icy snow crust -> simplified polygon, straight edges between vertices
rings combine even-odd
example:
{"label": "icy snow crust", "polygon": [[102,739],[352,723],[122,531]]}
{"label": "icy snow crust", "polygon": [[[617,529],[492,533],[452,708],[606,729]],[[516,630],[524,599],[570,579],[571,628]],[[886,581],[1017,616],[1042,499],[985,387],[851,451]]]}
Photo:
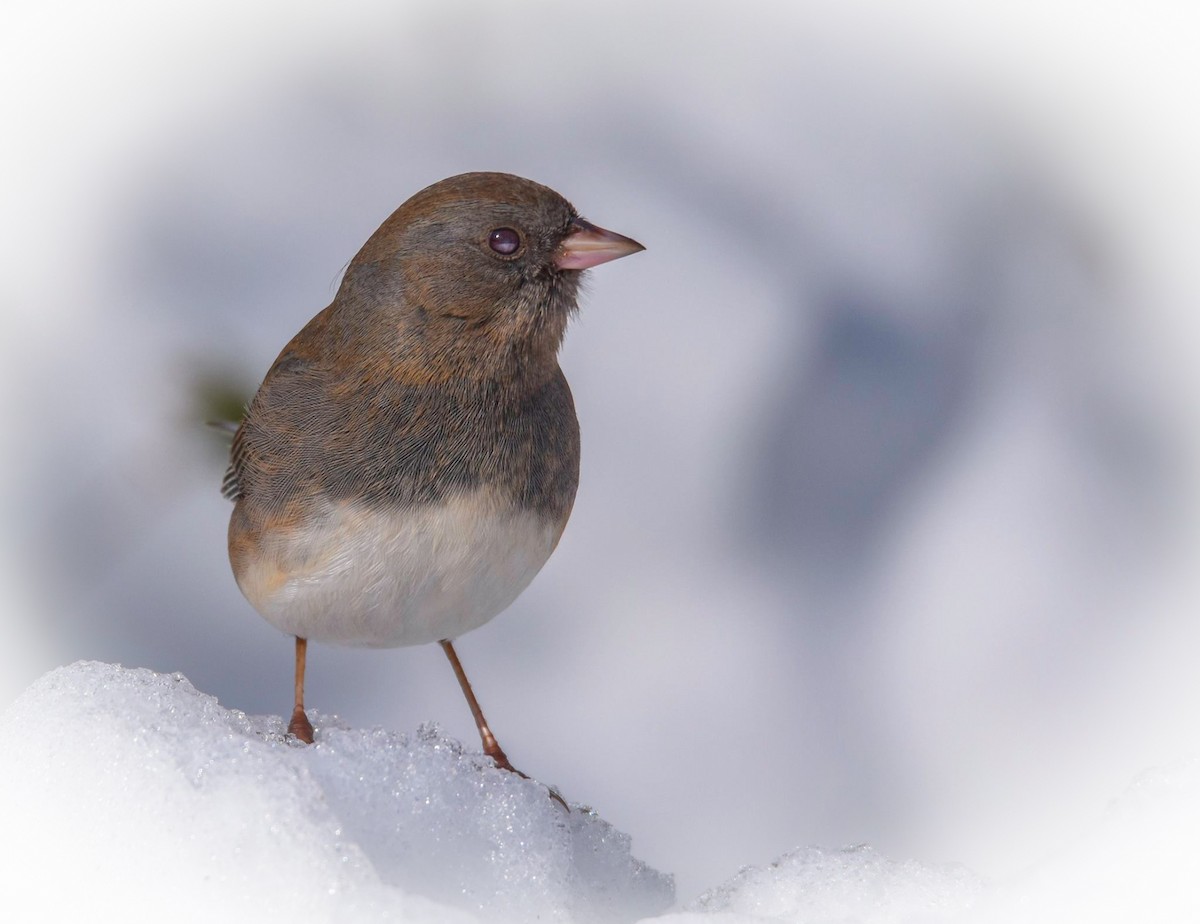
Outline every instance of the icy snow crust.
{"label": "icy snow crust", "polygon": [[279,717],[253,717],[223,708],[180,676],[87,662],[54,671],[33,685],[0,719],[0,739],[7,754],[0,776],[6,822],[17,812],[19,835],[6,843],[4,901],[55,920],[74,914],[90,919],[289,920],[509,921],[628,920],[661,912],[673,902],[673,881],[631,857],[629,839],[580,805],[567,813],[540,784],[498,770],[429,727],[412,736],[349,729],[311,712],[319,742],[309,748],[290,744]]}
{"label": "icy snow crust", "polygon": [[[44,676],[0,717],[0,920],[355,922],[628,921],[664,914],[673,901],[672,879],[631,857],[630,839],[578,804],[566,813],[541,784],[501,771],[428,726],[411,736],[351,729],[313,712],[319,743],[305,748],[288,740],[279,717],[253,717],[224,708],[179,676],[82,661]],[[1147,772],[1082,836],[1010,882],[986,885],[964,867],[891,861],[869,847],[798,849],[765,867],[748,868],[666,919],[678,923],[896,924],[926,922],[1198,921],[1200,912],[1200,761],[1190,760],[1170,769]]]}

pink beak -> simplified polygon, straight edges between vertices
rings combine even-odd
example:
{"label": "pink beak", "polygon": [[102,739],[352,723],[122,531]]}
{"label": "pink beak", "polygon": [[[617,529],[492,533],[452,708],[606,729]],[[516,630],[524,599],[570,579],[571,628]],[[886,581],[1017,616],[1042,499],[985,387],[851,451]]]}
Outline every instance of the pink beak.
{"label": "pink beak", "polygon": [[555,266],[559,269],[586,269],[645,249],[642,245],[628,237],[595,226],[579,217],[571,222],[572,228],[561,245],[555,260]]}

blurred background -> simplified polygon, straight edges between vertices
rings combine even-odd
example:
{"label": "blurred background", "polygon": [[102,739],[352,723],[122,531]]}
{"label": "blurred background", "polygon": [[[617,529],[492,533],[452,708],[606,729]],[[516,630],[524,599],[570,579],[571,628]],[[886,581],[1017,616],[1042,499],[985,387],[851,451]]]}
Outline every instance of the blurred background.
{"label": "blurred background", "polygon": [[[285,715],[290,706],[292,647],[242,600],[225,560],[224,439],[203,421],[250,395],[280,347],[335,294],[342,266],[395,206],[428,183],[470,169],[514,171],[559,189],[592,221],[639,239],[648,252],[596,270],[563,355],[584,431],[583,479],[572,521],[551,564],[510,610],[457,646],[493,726],[515,763],[633,835],[635,854],[677,876],[681,899],[797,845],[870,842],[890,857],[963,862],[986,876],[1009,876],[1089,824],[1138,771],[1197,750],[1197,494],[1200,259],[1200,18],[1192,3],[956,2],[508,4],[405,2],[155,4],[125,0],[107,4],[43,3],[10,12],[0,55],[3,415],[0,703],[55,666],[84,657],[179,672],[230,708]],[[317,647],[310,652],[308,704],[354,725],[409,730],[429,719],[476,748],[472,720],[437,647],[361,652]]]}

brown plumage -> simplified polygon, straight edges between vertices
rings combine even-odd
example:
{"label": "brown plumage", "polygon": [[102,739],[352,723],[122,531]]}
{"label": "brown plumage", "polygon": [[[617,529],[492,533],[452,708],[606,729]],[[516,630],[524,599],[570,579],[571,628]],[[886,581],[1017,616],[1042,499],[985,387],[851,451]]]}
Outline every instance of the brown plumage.
{"label": "brown plumage", "polygon": [[301,697],[306,639],[379,647],[441,641],[460,679],[489,754],[511,769],[483,720],[450,641],[498,614],[524,589],[552,552],[570,514],[579,475],[579,434],[571,393],[556,359],[585,268],[643,249],[636,242],[585,223],[565,199],[544,186],[507,174],[475,173],[446,179],[416,194],[387,219],[350,262],[335,300],[296,335],[272,365],[235,436],[223,492],[236,502],[229,529],[229,556],[241,590],[265,618],[297,639],[297,687],[292,732],[312,740]]}

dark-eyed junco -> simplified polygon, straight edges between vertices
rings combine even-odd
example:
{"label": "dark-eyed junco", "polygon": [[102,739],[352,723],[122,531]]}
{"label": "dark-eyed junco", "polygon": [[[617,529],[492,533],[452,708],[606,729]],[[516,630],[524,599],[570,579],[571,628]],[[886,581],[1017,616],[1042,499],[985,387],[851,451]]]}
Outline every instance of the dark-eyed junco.
{"label": "dark-eyed junco", "polygon": [[556,356],[573,311],[582,270],[644,249],[633,240],[591,225],[559,194],[532,181],[501,173],[470,173],[443,180],[412,196],[379,227],[349,264],[336,298],[293,338],[270,368],[235,435],[223,491],[235,504],[228,533],[229,556],[240,590],[265,619],[296,639],[295,707],[288,731],[310,743],[314,733],[303,707],[303,688],[307,639],[349,646],[388,647],[441,642],[468,700],[486,751],[502,768],[513,769],[487,725],[451,642],[504,610],[532,580],[555,548],[572,508],[579,472],[579,431],[571,394]]}

